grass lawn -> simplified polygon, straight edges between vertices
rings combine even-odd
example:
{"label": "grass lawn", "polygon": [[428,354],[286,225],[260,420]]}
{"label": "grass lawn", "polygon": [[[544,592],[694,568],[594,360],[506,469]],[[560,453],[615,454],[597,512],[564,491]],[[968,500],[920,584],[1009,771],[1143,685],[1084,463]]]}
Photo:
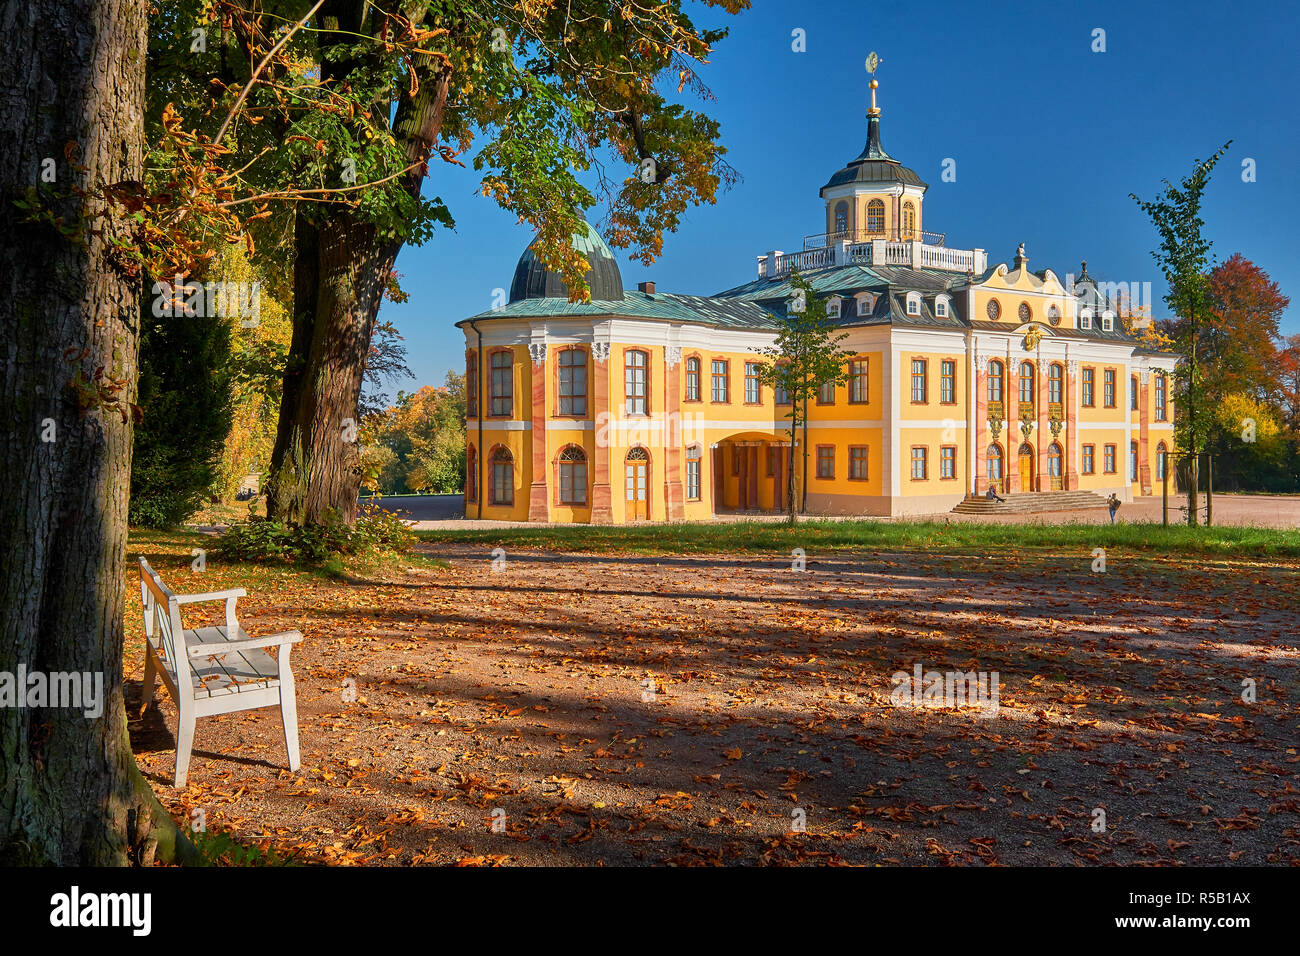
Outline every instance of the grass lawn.
{"label": "grass lawn", "polygon": [[997,549],[1060,549],[1124,548],[1148,554],[1188,554],[1300,556],[1300,531],[1225,526],[1206,529],[1143,523],[1042,525],[981,524],[972,522],[943,522],[825,521],[809,520],[793,525],[764,522],[651,524],[609,527],[568,525],[472,530],[418,531],[420,539],[430,543],[518,546],[597,553],[615,551],[649,555],[655,554],[791,552],[796,547],[806,550],[899,549],[948,553]]}
{"label": "grass lawn", "polygon": [[[709,864],[1293,864],[1300,859],[1300,790],[1298,780],[1300,549],[1294,534],[1237,529],[812,522],[792,528],[768,524],[512,529],[423,534],[416,555],[329,570],[227,563],[214,551],[197,573],[191,552],[215,540],[192,532],[133,533],[130,550],[147,554],[178,592],[246,586],[240,619],[254,635],[297,627],[307,638],[294,651],[304,768],[288,773],[274,709],[199,721],[188,789],[170,789],[175,711],[169,699],[130,725],[140,767],[178,818],[203,808],[210,829],[294,860],[348,865]],[[995,712],[893,701],[894,675],[925,670],[997,673],[1001,696]],[[127,678],[141,676],[139,600],[128,598]],[[1094,547],[1106,548],[1106,573],[1092,571]],[[806,551],[806,571],[792,570],[791,550]]]}

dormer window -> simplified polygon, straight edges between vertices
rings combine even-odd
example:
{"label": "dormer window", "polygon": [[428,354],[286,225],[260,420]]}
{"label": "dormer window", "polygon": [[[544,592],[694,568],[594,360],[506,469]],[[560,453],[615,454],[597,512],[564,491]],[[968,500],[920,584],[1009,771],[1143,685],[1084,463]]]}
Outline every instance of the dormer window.
{"label": "dormer window", "polygon": [[913,292],[908,292],[906,299],[906,313],[910,316],[919,316],[921,313],[921,298],[919,293]]}
{"label": "dormer window", "polygon": [[1079,324],[1081,329],[1090,330],[1092,327],[1093,314],[1091,308],[1085,308],[1080,311]]}
{"label": "dormer window", "polygon": [[945,318],[949,317],[949,298],[945,295],[941,295],[935,298],[935,316]]}
{"label": "dormer window", "polygon": [[872,293],[864,291],[859,293],[855,297],[856,301],[857,315],[863,317],[871,315],[874,311],[876,298]]}
{"label": "dormer window", "polygon": [[841,317],[841,298],[833,296],[826,299],[826,314],[827,318],[832,318],[837,319]]}
{"label": "dormer window", "polygon": [[1114,313],[1108,310],[1102,314],[1102,329],[1105,331],[1113,331]]}

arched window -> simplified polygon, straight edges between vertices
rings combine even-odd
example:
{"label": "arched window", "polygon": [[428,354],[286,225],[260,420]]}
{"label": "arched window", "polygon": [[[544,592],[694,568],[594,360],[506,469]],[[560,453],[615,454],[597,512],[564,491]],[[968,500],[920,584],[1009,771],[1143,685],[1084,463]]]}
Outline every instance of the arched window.
{"label": "arched window", "polygon": [[686,451],[686,496],[688,500],[700,500],[702,487],[701,477],[702,451],[700,445],[696,444],[688,447]]}
{"label": "arched window", "polygon": [[1102,313],[1102,329],[1105,331],[1112,331],[1113,329],[1114,313],[1108,310]]}
{"label": "arched window", "polygon": [[699,357],[689,357],[686,362],[685,401],[700,401],[700,389],[701,361]]}
{"label": "arched window", "polygon": [[903,203],[902,212],[902,238],[907,239],[913,238],[915,234],[916,222],[915,205],[910,201]]}
{"label": "arched window", "polygon": [[832,296],[826,299],[825,305],[827,318],[833,318],[837,319],[841,317],[841,304],[842,300],[836,296]]}
{"label": "arched window", "polygon": [[872,234],[879,234],[885,231],[885,207],[883,201],[879,199],[872,199],[867,206],[867,233]]}
{"label": "arched window", "polygon": [[560,504],[577,505],[585,505],[587,501],[587,459],[584,451],[576,445],[568,445],[560,452],[557,462],[559,497]]}
{"label": "arched window", "polygon": [[1019,371],[1019,402],[1032,404],[1034,400],[1034,368],[1030,362],[1026,361],[1021,363]]}
{"label": "arched window", "polygon": [[909,316],[919,316],[921,313],[921,298],[919,293],[915,292],[908,292],[906,299],[906,311]]}
{"label": "arched window", "polygon": [[989,362],[988,371],[988,402],[1001,402],[1003,398],[1003,365],[1001,361],[995,360]]}
{"label": "arched window", "polygon": [[1164,441],[1160,441],[1156,448],[1156,476],[1157,480],[1163,481],[1165,477],[1165,455],[1168,450]]}
{"label": "arched window", "polygon": [[625,412],[630,415],[644,415],[648,413],[648,356],[646,352],[638,350],[627,350],[625,354]]}
{"label": "arched window", "polygon": [[1055,478],[1060,478],[1062,474],[1062,465],[1063,455],[1061,447],[1058,442],[1053,442],[1050,446],[1048,452],[1048,472],[1050,477]]}
{"label": "arched window", "polygon": [[558,414],[564,416],[585,417],[587,413],[587,380],[586,351],[580,348],[568,348],[559,352],[557,363],[558,391]]}
{"label": "arched window", "polygon": [[1057,364],[1052,364],[1049,368],[1049,403],[1058,404],[1062,403],[1063,387],[1063,369],[1061,365]]}
{"label": "arched window", "polygon": [[949,298],[945,295],[938,295],[935,300],[935,316],[945,318],[949,316]]}
{"label": "arched window", "polygon": [[1092,329],[1092,322],[1093,314],[1090,308],[1081,309],[1079,323],[1081,329],[1088,330]]}
{"label": "arched window", "polygon": [[466,472],[465,497],[468,502],[477,502],[477,453],[474,445],[468,444],[466,455]]}
{"label": "arched window", "polygon": [[1003,452],[1001,448],[997,443],[992,443],[987,450],[988,476],[991,481],[996,482],[1001,482],[1003,475]]}
{"label": "arched window", "polygon": [[848,233],[848,219],[849,211],[847,201],[842,200],[836,204],[834,214],[834,232],[836,237],[842,237]]}
{"label": "arched window", "polygon": [[863,317],[871,315],[875,308],[876,296],[870,292],[865,291],[855,294],[856,304],[856,316]]}
{"label": "arched window", "polygon": [[493,505],[513,505],[514,478],[513,471],[513,459],[509,450],[500,446],[493,451],[491,458],[490,487],[490,500]]}

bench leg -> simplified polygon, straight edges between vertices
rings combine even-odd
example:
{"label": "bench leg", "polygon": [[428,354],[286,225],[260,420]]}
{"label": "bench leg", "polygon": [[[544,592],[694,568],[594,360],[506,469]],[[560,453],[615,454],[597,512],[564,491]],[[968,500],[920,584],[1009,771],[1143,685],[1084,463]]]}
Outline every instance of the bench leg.
{"label": "bench leg", "polygon": [[153,701],[156,679],[156,668],[152,650],[146,646],[146,657],[143,681],[140,713],[143,714]]}
{"label": "bench leg", "polygon": [[280,706],[282,717],[286,747],[288,755],[290,771],[297,771],[301,767],[296,712],[296,701],[294,685],[291,676],[286,683],[282,677]]}
{"label": "bench leg", "polygon": [[178,720],[176,762],[174,787],[180,788],[185,786],[193,743],[195,726],[195,716],[193,710],[178,702],[179,715]]}

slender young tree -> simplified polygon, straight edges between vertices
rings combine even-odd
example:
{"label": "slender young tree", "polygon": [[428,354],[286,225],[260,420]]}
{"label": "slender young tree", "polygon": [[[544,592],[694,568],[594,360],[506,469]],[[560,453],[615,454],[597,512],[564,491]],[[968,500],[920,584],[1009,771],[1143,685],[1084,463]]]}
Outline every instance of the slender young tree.
{"label": "slender young tree", "polygon": [[1203,451],[1213,419],[1212,409],[1208,408],[1202,364],[1202,337],[1211,317],[1213,301],[1209,274],[1211,241],[1203,236],[1202,199],[1213,169],[1232,143],[1230,139],[1206,161],[1194,160],[1192,173],[1176,185],[1165,179],[1163,189],[1154,200],[1141,200],[1135,193],[1130,195],[1157,228],[1161,247],[1151,253],[1167,282],[1168,291],[1164,298],[1179,323],[1172,336],[1174,350],[1182,357],[1175,371],[1177,401],[1176,444],[1192,456],[1188,494],[1188,521],[1192,526],[1198,524],[1198,455]]}
{"label": "slender young tree", "polygon": [[[12,478],[0,499],[0,825],[0,864],[112,865],[194,853],[136,767],[129,743],[122,691],[124,567],[141,296],[140,272],[124,253],[135,221],[106,197],[118,186],[142,179],[146,5],[140,0],[29,0],[4,4],[0,41],[6,55],[0,73],[0,270],[6,288],[0,298],[0,361],[3,365],[0,473]],[[74,708],[39,696],[39,684],[16,680],[20,668],[29,673],[77,675],[93,696]]]}
{"label": "slender young tree", "polygon": [[[839,331],[827,315],[825,298],[816,296],[810,283],[796,271],[791,274],[788,284],[792,290],[785,315],[778,318],[778,330],[774,344],[757,352],[767,360],[760,365],[760,380],[787,396],[789,402],[790,440],[787,474],[787,520],[794,523],[797,511],[806,511],[806,492],[796,495],[795,454],[796,436],[803,431],[804,488],[807,482],[807,404],[827,383],[844,384],[847,379],[847,362],[851,354],[838,346],[848,335]],[[802,506],[796,507],[796,497],[802,499]]]}

